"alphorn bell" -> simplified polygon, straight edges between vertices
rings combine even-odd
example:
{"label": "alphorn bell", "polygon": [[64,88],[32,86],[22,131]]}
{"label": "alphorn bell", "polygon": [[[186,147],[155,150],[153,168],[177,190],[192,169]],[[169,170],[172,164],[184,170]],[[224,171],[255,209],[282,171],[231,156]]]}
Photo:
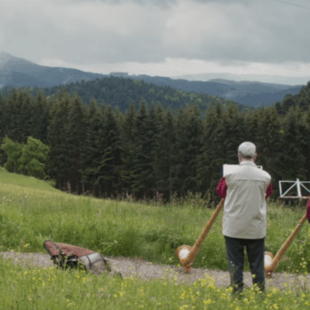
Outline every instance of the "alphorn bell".
{"label": "alphorn bell", "polygon": [[307,218],[307,213],[305,213],[299,223],[277,253],[275,257],[273,257],[272,253],[268,252],[265,252],[264,263],[265,274],[267,278],[271,278],[272,274],[275,270],[277,268],[278,264],[288,248],[299,231],[303,224]]}
{"label": "alphorn bell", "polygon": [[225,198],[222,198],[220,202],[207,223],[200,236],[196,242],[193,247],[186,245],[179,246],[176,250],[176,255],[179,259],[181,264],[182,265],[185,272],[190,272],[192,263],[194,262],[203,242],[216,219],[222,208]]}

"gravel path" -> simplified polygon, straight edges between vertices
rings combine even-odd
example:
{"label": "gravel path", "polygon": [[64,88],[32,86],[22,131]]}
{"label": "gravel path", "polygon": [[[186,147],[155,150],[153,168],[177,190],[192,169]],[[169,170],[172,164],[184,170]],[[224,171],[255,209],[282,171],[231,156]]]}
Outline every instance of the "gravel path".
{"label": "gravel path", "polygon": [[[227,271],[215,270],[200,268],[192,268],[191,272],[187,274],[183,273],[183,268],[171,265],[163,265],[151,263],[140,259],[136,259],[119,257],[105,257],[109,259],[113,270],[121,273],[125,277],[131,277],[129,276],[139,277],[145,280],[153,278],[172,278],[176,279],[180,282],[192,283],[200,279],[204,279],[207,275],[215,278],[215,285],[218,287],[229,287],[229,275]],[[284,273],[274,273],[272,279],[266,279],[266,286],[282,289],[286,288],[309,287],[310,283],[310,275],[307,276],[303,275]],[[25,266],[52,267],[53,265],[49,254],[36,253],[0,252],[5,259],[13,259],[15,263]],[[244,279],[245,287],[252,287],[251,272],[244,272]]]}

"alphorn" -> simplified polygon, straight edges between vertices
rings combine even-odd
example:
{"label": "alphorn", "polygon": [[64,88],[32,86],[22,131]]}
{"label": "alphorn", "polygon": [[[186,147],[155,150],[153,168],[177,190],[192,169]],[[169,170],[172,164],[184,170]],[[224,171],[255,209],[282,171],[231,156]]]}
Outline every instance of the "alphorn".
{"label": "alphorn", "polygon": [[307,213],[305,213],[299,223],[277,253],[274,259],[272,253],[268,252],[265,252],[265,274],[267,278],[271,278],[273,273],[276,269],[281,259],[290,245],[302,226],[305,221],[307,218]]}
{"label": "alphorn", "polygon": [[207,223],[200,236],[196,242],[193,247],[192,247],[185,245],[179,246],[176,250],[175,254],[179,258],[181,265],[182,265],[185,272],[190,272],[191,268],[191,266],[195,260],[198,254],[203,242],[221,210],[224,202],[225,198],[222,198],[222,199],[213,213],[211,217]]}

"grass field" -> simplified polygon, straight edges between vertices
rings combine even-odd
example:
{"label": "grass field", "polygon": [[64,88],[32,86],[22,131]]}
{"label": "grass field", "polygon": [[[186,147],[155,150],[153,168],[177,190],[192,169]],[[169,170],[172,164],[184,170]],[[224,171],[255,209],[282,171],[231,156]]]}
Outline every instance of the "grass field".
{"label": "grass field", "polygon": [[281,290],[274,288],[268,290],[264,298],[260,292],[256,292],[253,288],[245,291],[242,299],[231,300],[230,289],[219,289],[215,287],[213,279],[207,277],[189,285],[184,283],[180,284],[171,279],[160,279],[148,281],[144,281],[132,277],[123,279],[102,275],[100,277],[77,270],[63,271],[55,268],[41,269],[22,268],[0,258],[0,273],[1,277],[0,294],[1,303],[0,309],[92,309],[176,309],[180,310],[191,309],[232,309],[236,310],[245,309],[305,309],[310,305],[309,290],[296,291],[288,290]]}
{"label": "grass field", "polygon": [[[69,243],[101,252],[108,256],[141,257],[145,260],[167,264],[180,264],[174,253],[177,247],[182,244],[193,245],[213,212],[212,209],[199,207],[199,202],[185,202],[181,205],[160,206],[124,201],[101,200],[90,197],[80,197],[60,192],[45,182],[24,176],[9,173],[1,168],[0,173],[0,249],[28,252],[44,252],[43,243],[46,239]],[[174,283],[173,280],[164,279],[145,282],[138,279],[119,279],[105,276],[97,277],[77,271],[66,272],[55,269],[24,269],[0,258],[0,269],[2,281],[0,287],[0,309],[139,309],[227,309],[304,309],[310,304],[309,289],[294,291],[271,290],[264,300],[251,290],[246,291],[244,300],[231,302],[229,290],[215,288],[212,279],[206,279],[191,285]],[[302,217],[305,208],[286,208],[277,204],[269,203],[266,250],[276,253]],[[306,222],[276,270],[304,273],[310,271],[310,230]],[[227,270],[226,257],[223,237],[221,233],[221,214],[209,234],[193,266]]]}

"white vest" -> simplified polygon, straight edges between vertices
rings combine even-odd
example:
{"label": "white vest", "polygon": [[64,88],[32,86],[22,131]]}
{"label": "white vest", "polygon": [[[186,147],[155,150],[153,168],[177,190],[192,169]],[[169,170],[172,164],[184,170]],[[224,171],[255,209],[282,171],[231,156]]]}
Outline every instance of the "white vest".
{"label": "white vest", "polygon": [[251,239],[258,239],[266,237],[266,216],[267,210],[265,195],[271,180],[271,176],[265,171],[258,168],[253,161],[243,160],[239,165],[238,169],[233,173],[225,176],[227,187],[227,191],[224,205],[223,226],[222,225],[223,235],[234,238]]}

